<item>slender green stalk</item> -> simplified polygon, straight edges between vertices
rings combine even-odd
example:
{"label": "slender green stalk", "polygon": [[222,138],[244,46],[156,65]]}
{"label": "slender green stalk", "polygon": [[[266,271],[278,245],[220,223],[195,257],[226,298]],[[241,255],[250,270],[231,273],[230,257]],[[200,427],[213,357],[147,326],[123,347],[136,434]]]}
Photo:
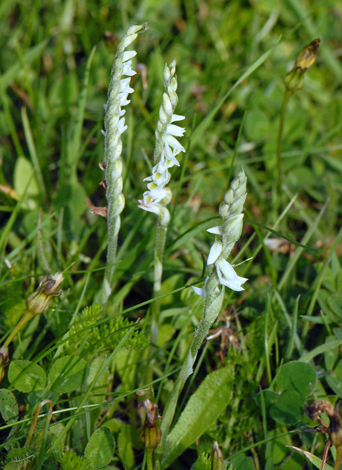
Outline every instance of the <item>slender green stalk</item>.
{"label": "slender green stalk", "polygon": [[220,214],[223,220],[223,225],[207,230],[216,235],[216,239],[210,251],[207,262],[210,275],[206,280],[204,288],[193,288],[196,294],[200,295],[204,298],[203,305],[203,313],[184,361],[179,375],[165,407],[161,424],[161,441],[155,451],[155,461],[161,462],[169,431],[174,417],[179,397],[187,379],[193,372],[193,368],[199,350],[208,334],[209,330],[221,311],[224,298],[225,286],[237,291],[244,290],[241,286],[248,279],[239,277],[226,259],[241,235],[243,223],[243,205],[246,198],[246,176],[242,170],[237,178],[232,182],[230,188],[226,193],[220,207]]}
{"label": "slender green stalk", "polygon": [[147,470],[154,470],[153,463],[153,449],[146,449],[146,458]]}
{"label": "slender green stalk", "polygon": [[318,38],[306,46],[305,46],[299,55],[292,70],[284,77],[285,91],[281,110],[277,146],[276,155],[277,173],[276,196],[276,209],[277,213],[281,207],[281,185],[283,174],[281,160],[281,146],[282,142],[286,110],[287,104],[290,98],[295,91],[302,89],[304,80],[304,75],[306,71],[315,61],[319,47],[320,39]]}
{"label": "slender green stalk", "polygon": [[283,135],[285,118],[286,108],[290,97],[291,97],[293,93],[290,89],[285,89],[285,90],[280,116],[280,120],[278,134],[276,155],[277,173],[276,198],[277,196],[277,208],[281,208],[281,186],[283,175],[282,169],[281,154],[281,148]]}
{"label": "slender green stalk", "polygon": [[[191,344],[182,366],[180,373],[176,381],[175,386],[171,394],[164,410],[163,417],[160,428],[162,433],[161,441],[155,452],[155,458],[160,461],[161,459],[172,422],[180,394],[184,386],[186,381],[193,371],[193,366],[195,362],[198,352],[202,345],[208,334],[209,330],[219,314],[221,310],[224,297],[224,287],[213,300],[213,303],[206,309],[204,309],[202,317],[196,330]],[[207,286],[211,285],[214,289],[215,284],[218,289],[219,281],[217,276],[214,272],[208,281]]]}
{"label": "slender green stalk", "polygon": [[24,314],[21,318],[20,320],[7,338],[4,344],[4,347],[8,347],[11,342],[13,339],[21,329],[25,326],[28,321],[32,319],[35,315],[35,314],[26,309],[25,313]]}
{"label": "slender green stalk", "polygon": [[333,468],[333,470],[340,470],[342,459],[342,450],[341,446],[337,446],[339,447],[336,447],[336,459],[335,464]]}
{"label": "slender green stalk", "polygon": [[167,227],[164,227],[158,220],[156,230],[156,240],[154,256],[154,274],[153,297],[157,298],[152,304],[152,312],[151,335],[151,341],[152,345],[156,344],[158,339],[158,319],[160,311],[160,301],[159,297],[161,292],[161,287],[163,268],[163,258],[166,239],[167,231]]}

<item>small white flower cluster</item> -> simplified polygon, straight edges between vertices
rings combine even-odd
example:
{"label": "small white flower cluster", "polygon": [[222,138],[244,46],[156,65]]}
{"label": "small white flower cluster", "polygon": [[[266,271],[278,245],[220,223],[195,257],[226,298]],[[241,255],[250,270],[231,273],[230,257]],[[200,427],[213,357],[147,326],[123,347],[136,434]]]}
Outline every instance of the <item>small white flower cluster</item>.
{"label": "small white flower cluster", "polygon": [[[125,118],[123,117],[126,111],[126,110],[120,108],[123,106],[127,106],[131,101],[127,99],[129,94],[133,93],[134,89],[129,86],[132,75],[133,76],[137,73],[131,69],[132,62],[131,59],[136,56],[137,52],[135,51],[125,51],[122,56],[122,75],[125,75],[129,78],[122,78],[119,83],[119,94],[118,92],[119,108],[118,115],[120,118],[117,127],[116,131],[120,136],[127,129],[127,125],[125,125]],[[107,109],[107,104],[104,104],[105,112]],[[102,131],[102,135],[106,136],[106,132]]]}
{"label": "small white flower cluster", "polygon": [[[221,241],[216,240],[212,246],[209,253],[207,261],[207,265],[209,266],[214,264],[219,281],[223,285],[235,291],[241,291],[245,289],[241,286],[249,279],[238,276],[231,264],[222,256],[223,246]],[[222,226],[217,226],[207,230],[208,232],[222,237]],[[244,214],[240,214],[235,216],[242,220]]]}
{"label": "small white flower cluster", "polygon": [[[225,286],[235,291],[241,291],[245,289],[241,286],[249,279],[238,276],[233,267],[228,261],[223,258],[218,254],[215,262],[213,262],[215,267],[216,271],[220,284]],[[205,280],[205,284],[203,288],[192,286],[192,288],[196,294],[204,298],[206,295],[206,285],[209,278],[208,276]],[[207,265],[209,265],[209,261],[213,261],[209,258],[210,255],[215,256],[214,253],[217,247],[214,248],[216,241],[210,251],[207,262]],[[209,232],[214,229],[208,229],[207,231]]]}
{"label": "small white flower cluster", "polygon": [[111,73],[107,102],[104,106],[105,110],[105,118],[104,123],[105,131],[102,131],[105,139],[105,147],[104,162],[100,163],[100,167],[105,173],[105,179],[102,183],[106,189],[106,195],[108,203],[107,208],[96,208],[96,213],[107,216],[108,234],[107,266],[105,273],[102,295],[102,303],[106,303],[111,293],[113,275],[114,273],[119,231],[121,222],[120,215],[125,207],[125,198],[123,192],[123,186],[122,171],[123,165],[121,157],[123,145],[121,140],[121,136],[127,128],[124,115],[126,111],[122,107],[129,104],[128,95],[135,91],[129,86],[131,78],[137,73],[131,69],[132,62],[131,59],[137,54],[136,51],[124,51],[137,37],[141,33],[148,29],[150,23],[145,23],[141,25],[134,25],[129,27],[124,37],[119,43]]}
{"label": "small white flower cluster", "polygon": [[[247,193],[246,192],[246,178],[245,174],[242,170],[232,183],[230,188],[224,196],[224,200],[219,207],[220,214],[223,219],[223,224],[209,229],[206,231],[216,235],[216,239],[209,252],[207,263],[211,275],[216,272],[219,284],[227,287],[235,291],[241,291],[245,289],[241,286],[249,279],[238,276],[233,267],[227,260],[227,258],[236,242],[241,237],[242,226],[244,214],[242,212]],[[209,278],[207,277],[203,288],[193,287],[194,292],[198,295],[205,297],[207,284]]]}
{"label": "small white flower cluster", "polygon": [[168,170],[175,165],[179,167],[179,163],[176,157],[180,152],[185,152],[184,147],[179,143],[175,137],[182,137],[186,129],[171,123],[185,119],[184,116],[173,114],[175,108],[178,101],[176,93],[177,85],[177,81],[175,75],[175,67],[176,63],[174,60],[168,68],[167,64],[164,71],[164,80],[166,91],[163,95],[163,102],[159,114],[159,119],[157,127],[156,136],[155,165],[152,171],[152,175],[143,180],[149,182],[147,185],[148,191],[144,192],[143,196],[143,200],[139,200],[139,208],[151,212],[156,213],[162,226],[167,227],[170,217],[169,212],[165,206],[171,201],[172,193],[170,189],[165,187],[170,180],[171,175]]}

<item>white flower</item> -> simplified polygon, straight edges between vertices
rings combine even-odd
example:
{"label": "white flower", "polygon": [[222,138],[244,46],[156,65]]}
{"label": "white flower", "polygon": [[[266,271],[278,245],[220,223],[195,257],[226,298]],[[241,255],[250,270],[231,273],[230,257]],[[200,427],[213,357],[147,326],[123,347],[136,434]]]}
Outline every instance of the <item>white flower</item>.
{"label": "white flower", "polygon": [[130,77],[135,75],[137,73],[131,69],[131,67],[132,61],[130,60],[124,63],[123,64],[123,75],[129,76]]}
{"label": "white flower", "polygon": [[207,265],[210,265],[214,263],[220,255],[223,249],[222,243],[218,241],[215,241],[210,250],[207,261]]}
{"label": "white flower", "polygon": [[201,288],[195,287],[196,286],[191,286],[195,294],[202,297],[203,298],[205,297],[205,293],[206,293],[205,287]]}
{"label": "white flower", "polygon": [[159,220],[162,225],[166,226],[168,225],[170,220],[170,216],[169,212],[167,208],[160,204],[147,203],[146,204],[144,200],[140,200],[137,202],[141,203],[137,206],[146,211],[148,211],[157,214]]}
{"label": "white flower", "polygon": [[165,187],[170,180],[171,176],[168,169],[175,165],[180,166],[179,163],[175,157],[181,152],[185,152],[184,147],[180,144],[176,138],[184,135],[185,129],[171,123],[185,119],[184,116],[173,114],[175,108],[178,101],[176,93],[177,85],[177,81],[175,77],[175,62],[168,67],[166,64],[164,72],[164,84],[166,92],[163,95],[163,103],[159,111],[159,118],[156,131],[156,147],[154,156],[155,164],[152,171],[152,175],[143,180],[149,182],[147,185],[148,190],[143,195],[143,199],[140,203],[139,207],[144,210],[156,213],[160,220],[162,217],[164,222],[169,221],[169,214],[167,210],[168,217],[165,215],[166,205],[171,201],[172,193],[170,189]]}
{"label": "white flower", "polygon": [[122,60],[123,63],[128,61],[137,55],[137,52],[133,50],[131,51],[126,51],[123,53]]}
{"label": "white flower", "polygon": [[168,188],[156,188],[148,191],[144,192],[143,196],[143,200],[145,205],[154,204],[164,204],[164,205],[169,203],[172,197],[172,193],[170,189]]}
{"label": "white flower", "polygon": [[179,161],[174,157],[181,152],[185,152],[184,147],[174,138],[184,136],[185,128],[180,127],[170,123],[177,121],[185,119],[184,116],[172,114],[170,122],[166,127],[166,132],[164,138],[164,147],[161,158],[165,163],[168,168],[169,168],[175,165],[180,166]]}
{"label": "white flower", "polygon": [[166,165],[161,161],[155,166],[154,165],[152,176],[147,177],[142,181],[149,181],[154,182],[147,185],[148,189],[153,189],[157,187],[160,188],[164,187],[170,180],[171,176]]}
{"label": "white flower", "polygon": [[240,286],[248,280],[247,278],[239,277],[236,273],[234,269],[229,262],[223,259],[218,259],[215,263],[216,270],[220,283],[231,289],[235,291],[241,291],[245,289]]}
{"label": "white flower", "polygon": [[222,226],[217,226],[207,229],[207,232],[213,234],[217,235],[221,235],[222,237]]}
{"label": "white flower", "polygon": [[117,131],[120,135],[124,133],[123,132],[127,129],[127,125],[125,125],[125,119],[124,117],[120,119],[118,123]]}
{"label": "white flower", "polygon": [[193,286],[191,286],[195,294],[202,297],[203,298],[205,298],[206,292],[206,285],[208,280],[208,276],[207,276],[204,283],[204,286],[201,288]]}

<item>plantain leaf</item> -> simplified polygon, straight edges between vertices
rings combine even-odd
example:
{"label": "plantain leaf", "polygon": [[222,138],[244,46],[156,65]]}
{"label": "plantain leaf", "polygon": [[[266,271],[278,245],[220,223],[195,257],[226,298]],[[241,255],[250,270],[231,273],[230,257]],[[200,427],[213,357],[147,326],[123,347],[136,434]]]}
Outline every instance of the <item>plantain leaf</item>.
{"label": "plantain leaf", "polygon": [[183,452],[203,434],[215,421],[225,409],[231,399],[234,374],[233,369],[229,367],[225,367],[209,374],[189,400],[177,423],[172,430],[167,439],[166,443],[165,450],[161,464],[161,469],[165,469]]}

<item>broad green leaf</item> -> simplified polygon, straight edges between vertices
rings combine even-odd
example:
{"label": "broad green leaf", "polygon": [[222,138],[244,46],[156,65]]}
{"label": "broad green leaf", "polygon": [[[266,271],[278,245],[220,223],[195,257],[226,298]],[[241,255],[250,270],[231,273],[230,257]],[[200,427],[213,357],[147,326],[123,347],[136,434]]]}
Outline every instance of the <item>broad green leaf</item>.
{"label": "broad green leaf", "polygon": [[210,373],[189,400],[177,423],[169,435],[166,442],[165,450],[161,464],[161,468],[165,469],[213,424],[227,406],[231,399],[234,375],[233,371],[229,366]]}
{"label": "broad green leaf", "polygon": [[35,391],[43,390],[46,385],[46,375],[44,370],[39,365],[35,364],[30,361],[26,360],[15,360],[11,362],[9,367],[8,376],[9,382],[19,391],[27,393]]}
{"label": "broad green leaf", "polygon": [[6,423],[10,423],[16,421],[17,421],[19,412],[17,402],[15,397],[13,393],[6,389],[0,389],[0,412],[3,418]]}
{"label": "broad green leaf", "polygon": [[294,390],[298,392],[302,397],[305,397],[311,393],[310,383],[314,387],[316,380],[316,376],[315,372],[309,364],[305,364],[301,362],[291,362],[284,365],[281,369],[277,377],[276,382],[278,388],[283,391],[288,390]]}
{"label": "broad green leaf", "polygon": [[14,188],[20,197],[22,195],[28,183],[29,185],[26,193],[28,197],[38,196],[40,191],[38,185],[35,175],[29,183],[31,177],[34,172],[34,168],[32,164],[29,160],[24,157],[20,156],[17,160],[15,165],[14,176]]}
{"label": "broad green leaf", "polygon": [[108,428],[104,427],[101,427],[94,432],[90,438],[85,450],[85,456],[88,461],[92,464],[94,469],[97,469],[109,464],[112,459],[114,451],[115,444],[114,439]]}
{"label": "broad green leaf", "polygon": [[79,389],[86,378],[87,374],[87,364],[85,360],[76,356],[65,356],[58,359],[53,363],[48,376],[48,385],[50,389],[59,393],[67,393]]}
{"label": "broad green leaf", "polygon": [[251,457],[247,457],[246,455],[242,454],[232,459],[231,462],[233,466],[234,470],[255,470],[255,468],[253,460]]}
{"label": "broad green leaf", "polygon": [[288,442],[287,436],[282,436],[274,441],[273,440],[272,451],[272,460],[274,464],[278,464],[283,461],[283,460],[288,454],[288,450],[287,452],[286,446]]}
{"label": "broad green leaf", "polygon": [[270,410],[270,414],[272,418],[276,421],[281,424],[289,425],[297,423],[301,418],[303,414],[304,401],[301,395],[297,392],[293,390],[287,390],[279,396],[279,399],[271,406]]}
{"label": "broad green leaf", "polygon": [[274,402],[278,400],[279,396],[277,393],[271,390],[267,389],[265,389],[260,392],[255,398],[256,403],[260,408],[262,405],[262,398],[264,401],[266,409],[270,407]]}

